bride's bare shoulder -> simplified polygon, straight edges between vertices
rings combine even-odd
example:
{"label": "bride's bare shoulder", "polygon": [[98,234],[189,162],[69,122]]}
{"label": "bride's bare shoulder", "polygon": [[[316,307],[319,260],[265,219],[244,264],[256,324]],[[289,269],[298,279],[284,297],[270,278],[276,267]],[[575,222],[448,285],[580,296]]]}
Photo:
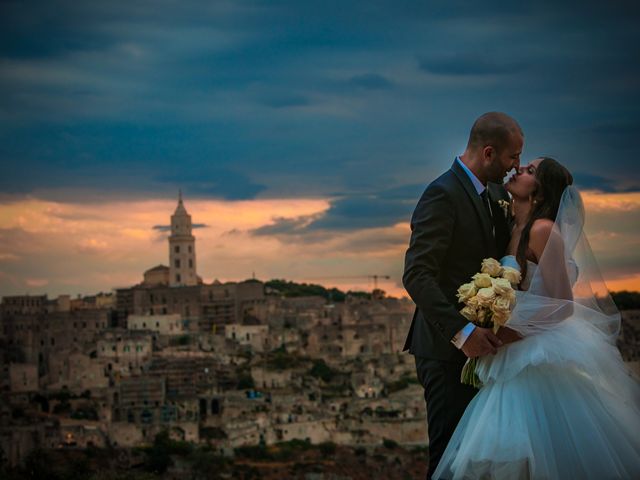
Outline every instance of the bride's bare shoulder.
{"label": "bride's bare shoulder", "polygon": [[553,230],[554,222],[549,219],[538,219],[532,224],[530,232],[529,247],[534,254],[537,260],[539,260]]}
{"label": "bride's bare shoulder", "polygon": [[531,235],[535,234],[538,235],[542,235],[546,234],[548,236],[551,232],[555,221],[546,218],[542,218],[534,221],[531,227]]}

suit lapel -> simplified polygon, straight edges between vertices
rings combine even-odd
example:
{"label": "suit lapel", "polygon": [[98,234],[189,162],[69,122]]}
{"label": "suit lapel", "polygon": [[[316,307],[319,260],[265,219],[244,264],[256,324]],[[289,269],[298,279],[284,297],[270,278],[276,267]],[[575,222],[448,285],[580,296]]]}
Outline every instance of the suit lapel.
{"label": "suit lapel", "polygon": [[497,254],[499,256],[503,255],[509,242],[511,229],[509,212],[505,212],[504,208],[499,205],[499,200],[504,200],[501,190],[505,192],[499,184],[489,184],[489,194],[492,210],[494,213],[493,217],[495,228],[495,235]]}
{"label": "suit lapel", "polygon": [[491,223],[481,199],[466,172],[459,166],[457,161],[454,161],[451,169],[459,180],[465,191],[475,210],[476,214],[479,218],[481,223],[485,243],[490,256],[496,256],[496,244]]}

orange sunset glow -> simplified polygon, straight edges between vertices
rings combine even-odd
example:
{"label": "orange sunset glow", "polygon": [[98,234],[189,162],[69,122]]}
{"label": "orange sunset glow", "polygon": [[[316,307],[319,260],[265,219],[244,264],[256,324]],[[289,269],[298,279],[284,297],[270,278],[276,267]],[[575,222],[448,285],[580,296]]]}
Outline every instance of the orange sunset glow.
{"label": "orange sunset glow", "polygon": [[[168,225],[177,200],[152,200],[90,204],[53,202],[30,198],[0,204],[0,288],[3,294],[90,294],[138,283],[146,269],[168,262],[167,232],[154,227]],[[390,275],[390,279],[379,279],[379,287],[394,296],[406,296],[401,281],[404,253],[409,236],[408,221],[387,227],[350,230],[342,232],[321,230],[288,235],[270,234],[255,235],[254,230],[284,219],[318,218],[330,207],[330,199],[280,199],[234,201],[185,199],[185,205],[196,225],[205,225],[195,229],[198,272],[205,282],[242,280],[253,275],[262,280],[276,278],[334,286],[343,290],[371,290],[373,286],[371,275]],[[637,228],[640,211],[640,193],[603,193],[588,191],[583,193],[587,216],[587,233],[610,291],[640,290],[640,273],[628,267],[636,263],[640,244]]]}

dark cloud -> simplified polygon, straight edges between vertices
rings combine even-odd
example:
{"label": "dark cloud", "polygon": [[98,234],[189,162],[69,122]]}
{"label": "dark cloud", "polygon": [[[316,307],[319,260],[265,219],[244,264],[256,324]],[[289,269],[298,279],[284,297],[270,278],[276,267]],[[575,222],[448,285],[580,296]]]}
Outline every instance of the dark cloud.
{"label": "dark cloud", "polygon": [[638,185],[628,186],[624,186],[624,179],[620,180],[615,180],[601,176],[582,172],[575,172],[573,175],[575,185],[581,189],[590,190],[596,190],[607,193],[633,192],[640,191],[640,189]]}
{"label": "dark cloud", "polygon": [[273,219],[273,223],[251,230],[251,233],[258,236],[285,235],[299,234],[304,232],[306,227],[313,222],[314,216],[303,216],[299,217],[293,218],[278,217]]}
{"label": "dark cloud", "polygon": [[[261,191],[265,190],[265,186],[252,182],[245,175],[224,169],[206,168],[199,165],[185,168],[185,165],[179,165],[177,171],[153,177],[157,181],[163,184],[172,185],[176,188],[182,186],[184,194],[191,197],[220,198],[231,200],[238,200],[255,198]],[[176,170],[175,166],[170,170]]]}
{"label": "dark cloud", "polygon": [[[335,198],[321,218],[275,220],[272,233],[297,235],[390,225],[407,219],[423,188],[462,151],[471,122],[484,111],[501,110],[514,114],[526,131],[525,158],[544,152],[555,152],[572,170],[590,173],[575,176],[581,185],[606,191],[634,191],[640,180],[634,154],[639,131],[640,36],[637,3],[621,2],[614,8],[603,2],[515,4],[453,2],[346,2],[337,8],[320,1],[150,1],[76,2],[0,2],[0,130],[0,190],[5,194],[98,202],[118,198],[164,197],[180,188],[191,197],[237,199],[298,197]],[[421,182],[423,186],[389,188]]]}
{"label": "dark cloud", "polygon": [[501,59],[493,53],[481,53],[477,52],[463,53],[454,52],[447,54],[435,53],[431,55],[420,59],[418,66],[421,71],[428,73],[440,75],[466,76],[473,75],[494,75],[513,74],[518,73],[526,68],[526,63],[522,61],[506,60]]}
{"label": "dark cloud", "polygon": [[[599,124],[587,130],[589,134],[596,136],[598,140],[597,141],[615,148],[621,145],[631,146],[640,136],[640,119],[637,119],[634,123],[618,124]],[[637,78],[640,78],[640,72],[639,70]]]}
{"label": "dark cloud", "polygon": [[386,198],[376,195],[351,197],[334,201],[324,216],[319,218],[308,225],[308,230],[349,230],[389,226],[409,218],[412,205],[405,201]]}
{"label": "dark cloud", "polygon": [[372,73],[366,73],[368,74],[355,75],[349,79],[349,84],[350,84],[356,87],[371,90],[378,90],[391,88],[393,86],[392,82],[383,76],[378,74]]}
{"label": "dark cloud", "polygon": [[266,105],[273,108],[283,108],[304,106],[310,104],[309,98],[299,95],[283,95],[279,96],[273,96],[269,98],[264,98],[260,101]]}
{"label": "dark cloud", "polygon": [[324,213],[292,218],[277,218],[270,224],[254,229],[250,233],[254,235],[308,237],[313,243],[319,239],[318,233],[325,233],[386,227],[392,226],[401,222],[408,222],[420,192],[425,186],[417,184],[412,184],[387,189],[374,194],[362,195],[339,198],[330,202],[330,206]]}

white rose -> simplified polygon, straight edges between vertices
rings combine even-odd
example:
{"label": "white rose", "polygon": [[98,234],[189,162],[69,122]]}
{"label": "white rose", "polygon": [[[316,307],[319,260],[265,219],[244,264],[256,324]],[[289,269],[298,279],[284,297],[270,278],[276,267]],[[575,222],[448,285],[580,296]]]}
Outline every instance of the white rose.
{"label": "white rose", "polygon": [[499,312],[494,312],[492,316],[493,324],[494,322],[494,327],[493,329],[494,333],[497,333],[499,327],[504,325],[508,322],[509,318],[509,313]]}
{"label": "white rose", "polygon": [[501,312],[494,312],[491,318],[493,321],[494,326],[501,327],[505,325],[506,325],[509,320],[509,313]]}
{"label": "white rose", "polygon": [[465,318],[471,322],[475,322],[478,318],[477,314],[477,310],[474,308],[469,306],[465,306],[460,312]]}
{"label": "white rose", "polygon": [[490,306],[495,298],[496,294],[492,287],[488,287],[486,288],[482,288],[478,291],[477,295],[479,302],[481,306]]}
{"label": "white rose", "polygon": [[491,287],[492,284],[490,275],[485,273],[477,273],[472,277],[474,281],[476,287],[480,289],[484,288]]}
{"label": "white rose", "polygon": [[476,309],[480,307],[480,300],[476,294],[465,302],[467,306]]}
{"label": "white rose", "polygon": [[501,313],[505,313],[509,314],[511,307],[511,303],[509,297],[505,297],[497,296],[494,300],[491,306],[491,310],[494,314]]}
{"label": "white rose", "polygon": [[459,302],[466,302],[470,298],[477,294],[477,289],[474,283],[470,282],[462,285],[458,288],[457,295]]}
{"label": "white rose", "polygon": [[511,290],[508,294],[503,296],[503,297],[508,299],[510,303],[510,309],[513,310],[513,309],[516,304],[516,297],[517,299],[516,292],[513,290]]}
{"label": "white rose", "polygon": [[513,285],[518,285],[521,280],[521,276],[520,272],[516,269],[511,267],[504,266],[501,277],[507,280]]}
{"label": "white rose", "polygon": [[496,277],[500,275],[502,270],[502,267],[498,261],[493,258],[488,258],[483,260],[481,270],[482,273],[485,273],[493,277]]}
{"label": "white rose", "polygon": [[513,291],[510,281],[504,278],[493,278],[492,281],[492,286],[497,295],[507,295]]}

